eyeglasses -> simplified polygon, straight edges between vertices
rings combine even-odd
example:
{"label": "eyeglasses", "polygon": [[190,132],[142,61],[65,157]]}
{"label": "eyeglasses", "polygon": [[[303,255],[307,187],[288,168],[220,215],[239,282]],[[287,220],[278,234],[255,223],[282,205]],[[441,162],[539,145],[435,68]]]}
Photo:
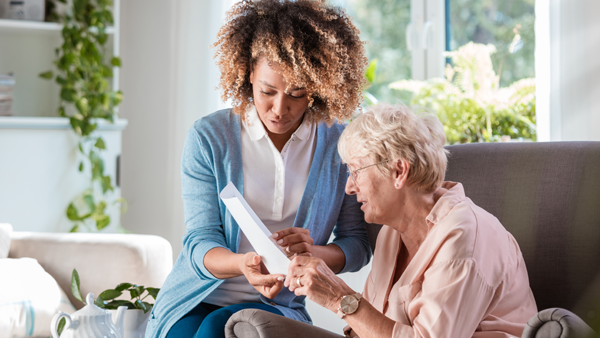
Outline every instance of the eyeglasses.
{"label": "eyeglasses", "polygon": [[382,164],[390,161],[391,160],[387,160],[380,162],[362,167],[358,169],[354,170],[348,170],[348,172],[350,175],[355,185],[357,185],[358,176],[360,171],[370,167]]}

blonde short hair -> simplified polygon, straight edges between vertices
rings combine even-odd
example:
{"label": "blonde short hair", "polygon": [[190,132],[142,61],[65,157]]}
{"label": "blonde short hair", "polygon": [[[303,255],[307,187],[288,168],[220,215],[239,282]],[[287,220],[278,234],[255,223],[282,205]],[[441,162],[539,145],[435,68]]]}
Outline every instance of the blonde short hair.
{"label": "blonde short hair", "polygon": [[372,107],[349,124],[342,134],[338,143],[338,151],[343,162],[347,163],[352,158],[368,157],[375,163],[391,160],[378,166],[382,174],[390,175],[394,160],[405,159],[410,165],[407,182],[416,185],[421,190],[434,191],[440,187],[444,180],[447,163],[447,151],[443,148],[446,140],[442,124],[435,115],[427,113],[417,115],[408,107],[401,105],[387,105],[383,104]]}

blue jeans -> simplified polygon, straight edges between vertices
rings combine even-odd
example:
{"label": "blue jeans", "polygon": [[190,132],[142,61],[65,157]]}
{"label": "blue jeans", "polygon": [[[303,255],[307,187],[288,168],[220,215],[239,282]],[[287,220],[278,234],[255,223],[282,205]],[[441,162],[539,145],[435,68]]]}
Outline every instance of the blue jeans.
{"label": "blue jeans", "polygon": [[258,309],[281,315],[283,314],[274,307],[260,303],[246,303],[238,304],[222,307],[205,303],[200,303],[199,305],[175,323],[165,338],[225,338],[224,328],[227,321],[233,314],[241,310],[251,308]]}

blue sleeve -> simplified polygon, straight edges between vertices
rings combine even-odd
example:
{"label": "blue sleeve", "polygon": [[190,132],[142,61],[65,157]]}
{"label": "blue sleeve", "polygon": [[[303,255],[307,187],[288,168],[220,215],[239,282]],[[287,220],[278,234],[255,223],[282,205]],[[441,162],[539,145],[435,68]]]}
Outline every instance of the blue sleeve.
{"label": "blue sleeve", "polygon": [[369,263],[372,254],[367,233],[365,227],[367,224],[364,219],[364,214],[360,208],[360,203],[358,203],[356,195],[347,195],[343,190],[344,198],[340,211],[336,225],[333,231],[334,237],[333,243],[339,246],[345,254],[345,265],[340,273],[349,272],[356,272]]}
{"label": "blue sleeve", "polygon": [[182,194],[186,232],[183,239],[183,252],[193,271],[203,280],[216,279],[204,266],[204,257],[209,250],[218,247],[227,247],[220,213],[218,191],[214,170],[215,166],[212,162],[209,148],[202,144],[202,139],[194,126],[188,133],[184,145],[181,164],[182,170]]}

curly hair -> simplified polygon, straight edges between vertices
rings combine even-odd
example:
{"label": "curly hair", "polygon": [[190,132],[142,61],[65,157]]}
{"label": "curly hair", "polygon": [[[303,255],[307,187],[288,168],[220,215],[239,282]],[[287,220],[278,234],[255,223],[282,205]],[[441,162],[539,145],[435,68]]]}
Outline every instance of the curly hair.
{"label": "curly hair", "polygon": [[325,0],[299,0],[295,1],[265,0],[243,0],[234,5],[227,15],[226,24],[222,26],[212,47],[216,48],[214,56],[221,73],[219,88],[223,91],[222,97],[224,101],[231,99],[235,112],[241,114],[252,104],[253,96],[250,74],[258,61],[264,57],[269,62],[278,63],[282,70],[282,75],[288,85],[306,88],[309,100],[307,115],[311,120],[331,124],[336,120],[340,121],[349,119],[362,102],[362,91],[366,88],[368,83],[364,74],[368,64],[363,45],[359,37],[359,32],[343,9],[327,5]]}

